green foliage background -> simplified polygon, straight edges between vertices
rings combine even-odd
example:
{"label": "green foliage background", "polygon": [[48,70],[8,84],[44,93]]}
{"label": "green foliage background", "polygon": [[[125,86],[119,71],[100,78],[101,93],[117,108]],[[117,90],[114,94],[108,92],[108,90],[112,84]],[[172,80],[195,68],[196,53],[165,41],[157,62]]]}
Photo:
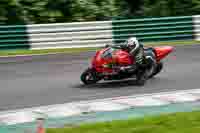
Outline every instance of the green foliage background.
{"label": "green foliage background", "polygon": [[200,0],[0,0],[0,25],[9,24],[24,24],[47,23],[72,22],[89,21],[108,20],[122,18],[135,18],[146,17],[175,16],[194,15],[200,13]]}

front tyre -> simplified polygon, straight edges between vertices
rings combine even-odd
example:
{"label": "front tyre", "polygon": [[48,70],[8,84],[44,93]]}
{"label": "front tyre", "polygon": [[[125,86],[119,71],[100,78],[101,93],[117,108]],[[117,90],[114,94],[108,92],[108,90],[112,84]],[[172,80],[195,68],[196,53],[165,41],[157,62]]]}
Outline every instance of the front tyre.
{"label": "front tyre", "polygon": [[87,85],[94,84],[98,81],[100,80],[97,76],[97,74],[94,69],[89,68],[85,70],[81,75],[81,77],[80,77],[82,82]]}

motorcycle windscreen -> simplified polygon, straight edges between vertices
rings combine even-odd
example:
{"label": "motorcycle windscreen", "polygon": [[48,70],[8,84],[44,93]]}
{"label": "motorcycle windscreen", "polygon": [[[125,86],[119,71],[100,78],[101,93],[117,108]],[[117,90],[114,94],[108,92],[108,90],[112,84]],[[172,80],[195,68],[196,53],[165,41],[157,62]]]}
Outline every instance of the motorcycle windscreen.
{"label": "motorcycle windscreen", "polygon": [[99,51],[98,50],[94,58],[93,59],[92,63],[94,64],[92,65],[98,66],[102,66],[104,64],[109,63],[113,61],[112,53],[114,50],[110,48],[105,48],[107,49],[103,49]]}
{"label": "motorcycle windscreen", "polygon": [[109,48],[105,48],[107,49],[103,49],[98,51],[97,52],[95,56],[92,61],[92,65],[94,69],[95,68],[97,72],[112,72],[112,69],[110,68],[105,68],[104,65],[111,64],[114,62],[115,62],[113,58],[112,52],[113,54],[114,50],[115,49]]}

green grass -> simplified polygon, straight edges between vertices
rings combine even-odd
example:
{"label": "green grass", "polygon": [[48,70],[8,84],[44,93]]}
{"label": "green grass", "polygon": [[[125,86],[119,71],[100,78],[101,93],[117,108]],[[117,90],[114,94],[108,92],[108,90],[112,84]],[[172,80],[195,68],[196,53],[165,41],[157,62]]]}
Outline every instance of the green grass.
{"label": "green grass", "polygon": [[200,112],[186,112],[184,113],[177,113],[165,115],[148,117],[141,118],[135,119],[124,120],[108,122],[101,123],[87,124],[82,125],[75,127],[69,127],[54,129],[47,129],[47,133],[199,133],[200,131]]}
{"label": "green grass", "polygon": [[[93,50],[97,50],[100,48],[63,48],[61,49],[53,49],[37,50],[4,50],[0,51],[0,56],[8,56],[25,55],[29,55],[40,54],[44,54],[61,53],[73,53],[89,51]],[[199,44],[200,42],[196,41],[176,41],[172,42],[165,42],[149,43],[145,43],[145,45],[150,46],[167,45],[174,45],[172,46],[181,45],[186,45]]]}
{"label": "green grass", "polygon": [[88,51],[92,50],[96,50],[99,48],[64,48],[62,49],[51,49],[35,50],[4,50],[0,51],[0,56],[8,56],[23,55],[28,55],[43,54],[47,54],[62,53],[74,53]]}

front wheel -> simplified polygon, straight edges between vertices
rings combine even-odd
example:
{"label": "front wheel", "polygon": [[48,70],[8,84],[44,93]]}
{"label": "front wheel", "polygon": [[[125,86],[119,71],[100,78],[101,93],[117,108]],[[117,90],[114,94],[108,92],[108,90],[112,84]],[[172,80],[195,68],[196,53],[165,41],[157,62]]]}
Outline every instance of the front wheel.
{"label": "front wheel", "polygon": [[89,85],[90,84],[94,84],[98,81],[100,80],[97,76],[96,72],[94,72],[96,71],[90,68],[86,69],[81,75],[81,80],[84,84]]}

